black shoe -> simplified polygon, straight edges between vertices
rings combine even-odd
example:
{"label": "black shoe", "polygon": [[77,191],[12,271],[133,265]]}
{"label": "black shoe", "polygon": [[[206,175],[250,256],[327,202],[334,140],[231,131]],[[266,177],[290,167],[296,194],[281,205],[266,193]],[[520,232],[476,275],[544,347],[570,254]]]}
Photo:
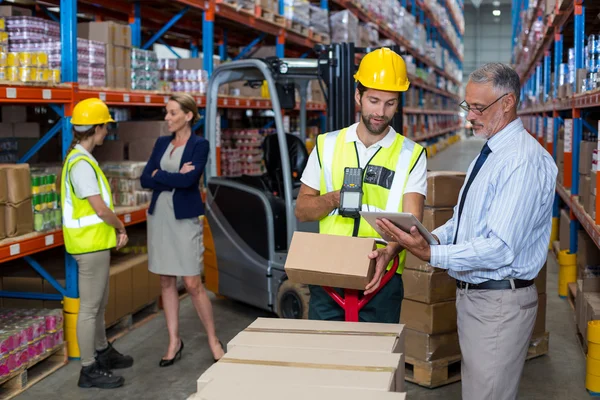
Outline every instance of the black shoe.
{"label": "black shoe", "polygon": [[132,366],[134,361],[132,357],[124,355],[120,353],[113,347],[111,343],[108,343],[108,347],[102,351],[98,351],[96,358],[97,362],[107,369],[117,369],[128,368]]}
{"label": "black shoe", "polygon": [[177,359],[181,359],[182,353],[183,347],[184,349],[184,344],[182,340],[180,340],[181,344],[179,349],[174,357],[170,359],[161,359],[159,365],[161,367],[167,367],[173,365]]}
{"label": "black shoe", "polygon": [[97,362],[93,364],[86,367],[82,367],[78,383],[78,386],[82,388],[88,388],[95,387],[105,389],[116,388],[122,386],[124,383],[124,378],[121,376],[114,376],[111,371],[105,368]]}

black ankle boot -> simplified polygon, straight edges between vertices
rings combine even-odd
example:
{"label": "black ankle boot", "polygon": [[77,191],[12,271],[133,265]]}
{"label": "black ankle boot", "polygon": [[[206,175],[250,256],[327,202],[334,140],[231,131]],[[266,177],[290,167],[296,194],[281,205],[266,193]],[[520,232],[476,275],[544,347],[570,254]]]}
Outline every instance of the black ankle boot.
{"label": "black ankle boot", "polygon": [[82,367],[78,383],[78,387],[87,388],[95,387],[105,389],[116,388],[122,386],[124,383],[124,377],[113,375],[111,371],[105,368],[97,362],[87,367]]}
{"label": "black ankle boot", "polygon": [[96,358],[97,362],[107,369],[117,369],[128,368],[133,365],[133,359],[131,356],[127,356],[120,353],[112,346],[112,344],[108,343],[108,347],[102,351],[98,351]]}

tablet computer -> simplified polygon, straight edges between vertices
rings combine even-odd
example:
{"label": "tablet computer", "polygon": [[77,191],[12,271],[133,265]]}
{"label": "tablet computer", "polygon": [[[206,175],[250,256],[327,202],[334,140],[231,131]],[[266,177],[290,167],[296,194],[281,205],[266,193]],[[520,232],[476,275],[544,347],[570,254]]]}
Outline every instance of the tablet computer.
{"label": "tablet computer", "polygon": [[382,231],[377,224],[375,220],[383,218],[387,219],[400,229],[407,233],[410,233],[410,229],[415,225],[419,231],[429,244],[433,245],[438,243],[431,233],[423,226],[413,214],[409,213],[379,212],[375,212],[361,211],[360,214],[381,236],[385,241],[395,241]]}

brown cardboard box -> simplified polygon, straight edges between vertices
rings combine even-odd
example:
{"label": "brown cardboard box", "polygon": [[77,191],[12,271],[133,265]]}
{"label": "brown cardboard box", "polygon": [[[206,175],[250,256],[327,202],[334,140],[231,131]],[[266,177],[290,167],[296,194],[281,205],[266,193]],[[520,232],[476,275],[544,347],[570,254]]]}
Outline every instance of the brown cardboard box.
{"label": "brown cardboard box", "polygon": [[543,334],[546,330],[546,312],[547,296],[545,293],[538,296],[538,306],[535,324],[534,323],[533,337],[538,336],[536,335]]}
{"label": "brown cardboard box", "polygon": [[[43,290],[43,279],[32,269],[25,265],[20,265],[20,267],[4,273],[2,279],[2,286],[3,290],[17,292],[26,292],[41,293]],[[43,300],[18,299],[4,298],[3,301],[3,306],[7,308],[43,308]]]}
{"label": "brown cardboard box", "polygon": [[285,270],[290,280],[299,283],[355,289],[364,289],[373,277],[375,265],[375,260],[368,259],[368,254],[376,248],[375,239],[329,235],[296,231],[293,236],[288,253],[285,265]]}
{"label": "brown cardboard box", "polygon": [[128,69],[131,69],[131,49],[126,47],[115,45],[106,45],[106,63],[107,67],[110,66],[115,68],[120,67]]}
{"label": "brown cardboard box", "polygon": [[432,335],[424,333],[411,329],[406,329],[406,356],[422,361],[430,361],[437,360],[442,358],[455,356],[461,354],[458,336],[458,332],[453,332],[436,335]]}
{"label": "brown cardboard box", "polygon": [[588,70],[584,68],[581,68],[576,70],[576,93],[583,93],[585,90],[584,83],[586,79],[588,72]]}
{"label": "brown cardboard box", "polygon": [[378,336],[395,337],[396,341],[394,345],[395,352],[403,352],[405,341],[404,333],[406,327],[402,324],[335,321],[309,320],[270,318],[259,317],[246,328],[247,331],[262,332],[271,332],[290,333],[295,332],[321,334],[329,334],[338,333],[341,335],[349,335],[360,333],[360,336]]}
{"label": "brown cardboard box", "polygon": [[108,300],[105,311],[105,325],[109,326],[117,321],[116,312],[117,297],[116,290],[116,277],[114,269],[111,268],[110,272],[109,281],[109,295]]}
{"label": "brown cardboard box", "polygon": [[5,212],[5,220],[6,234],[8,237],[12,237],[24,235],[33,231],[33,221],[32,200],[28,199],[16,204],[10,203],[6,205]]}
{"label": "brown cardboard box", "polygon": [[420,267],[412,268],[406,267],[403,272],[404,294],[404,298],[428,304],[436,303],[455,299],[456,295],[456,280],[448,275],[447,271],[435,268],[427,264]]}
{"label": "brown cardboard box", "polygon": [[127,143],[136,142],[140,139],[156,139],[161,136],[167,136],[171,135],[168,129],[168,125],[166,121],[125,121],[118,123],[117,132],[119,139]]}
{"label": "brown cardboard box", "polygon": [[232,382],[226,377],[221,376],[202,386],[201,397],[199,393],[190,399],[199,400],[247,399],[276,400],[284,399],[289,400],[332,400],[336,399],[353,400],[406,400],[406,393],[378,391],[365,389],[358,389],[351,387],[329,387],[313,386],[311,382],[300,381],[296,382],[281,382],[271,381],[266,384],[253,382],[241,383]]}
{"label": "brown cardboard box", "polygon": [[578,239],[577,260],[578,268],[581,270],[588,266],[596,266],[600,265],[600,251],[594,242],[585,230],[578,230]]}
{"label": "brown cardboard box", "polygon": [[593,152],[597,147],[597,142],[587,141],[580,141],[579,173],[585,175],[589,175],[591,171],[593,158]]}
{"label": "brown cardboard box", "polygon": [[[230,384],[241,385],[259,384],[261,386],[267,386],[272,382],[284,383],[291,386],[297,382],[310,382],[310,386],[357,389],[365,389],[388,392],[394,389],[394,378],[392,372],[379,372],[344,370],[333,370],[317,368],[259,365],[237,363],[219,362],[209,367],[200,377],[197,382],[197,392],[201,393],[206,385],[212,381],[227,379]],[[247,395],[241,398],[248,399]]]}
{"label": "brown cardboard box", "polygon": [[115,67],[115,88],[123,89],[127,89],[131,88],[131,70],[127,68],[123,67]]}
{"label": "brown cardboard box", "polygon": [[265,332],[244,330],[235,336],[232,340],[227,343],[227,347],[228,351],[237,346],[246,346],[264,348],[290,348],[324,350],[323,349],[381,353],[402,353],[398,338],[394,336],[374,336],[349,333],[337,335],[333,334],[307,333],[282,333],[279,331]]}
{"label": "brown cardboard box", "polygon": [[114,23],[111,28],[112,28],[113,42],[115,45],[122,46],[128,48],[132,48],[131,37],[131,30],[130,25],[126,24]]}
{"label": "brown cardboard box", "polygon": [[14,137],[13,124],[14,123],[0,123],[0,137],[5,138],[12,138]]}
{"label": "brown cardboard box", "polygon": [[2,121],[4,123],[19,123],[27,121],[27,106],[11,105],[5,105],[1,107]]}
{"label": "brown cardboard box", "polygon": [[128,146],[128,161],[149,161],[156,139],[151,138],[149,139],[139,139],[134,142],[130,142]]}
{"label": "brown cardboard box", "polygon": [[[587,203],[589,203],[589,199],[591,186],[591,180],[589,176],[584,175],[580,175],[579,178],[579,202],[583,205],[585,210],[586,204]],[[589,204],[586,205],[589,207]]]}
{"label": "brown cardboard box", "polygon": [[114,288],[116,301],[115,312],[115,319],[117,320],[130,313],[133,311],[132,281],[133,277],[132,272],[132,263],[130,258],[123,261],[115,263],[115,265],[111,267],[111,276],[115,276],[115,283]]}
{"label": "brown cardboard box", "polygon": [[289,367],[313,367],[317,369],[331,369],[338,370],[381,372],[391,373],[394,380],[393,390],[399,392],[404,391],[404,355],[400,353],[365,353],[353,351],[318,349],[278,348],[266,348],[238,346],[228,350],[227,354],[220,361],[225,363],[234,362],[246,362],[251,365],[279,365]]}
{"label": "brown cardboard box", "polygon": [[424,210],[423,223],[424,227],[430,232],[439,227],[445,224],[448,220],[452,218],[453,214],[453,208],[432,208],[426,207]]}
{"label": "brown cardboard box", "polygon": [[559,165],[559,166],[564,164],[564,148],[565,144],[564,143],[564,139],[559,139],[557,145],[557,165]]}
{"label": "brown cardboard box", "polygon": [[122,46],[127,47],[131,47],[131,29],[129,25],[116,23],[111,21],[106,21],[100,22],[79,23],[77,27],[78,31],[77,36],[81,38],[98,41],[107,44]]}
{"label": "brown cardboard box", "polygon": [[141,255],[132,268],[132,293],[133,297],[132,302],[132,307],[134,312],[144,307],[153,300],[150,296],[149,291],[148,261],[148,255]]}
{"label": "brown cardboard box", "polygon": [[586,298],[587,302],[585,309],[585,320],[584,327],[585,333],[584,338],[587,338],[587,322],[592,320],[596,320],[600,319],[600,293],[584,293],[584,297]]}
{"label": "brown cardboard box", "polygon": [[116,88],[116,74],[115,67],[112,66],[107,64],[105,76],[106,76],[106,86],[110,88]]}
{"label": "brown cardboard box", "polygon": [[95,147],[93,154],[98,162],[119,161],[125,161],[125,143],[120,140],[105,140],[103,144],[100,146]]}
{"label": "brown cardboard box", "polygon": [[416,330],[423,333],[434,334],[438,334],[457,331],[457,317],[455,301],[450,301],[433,304],[427,304],[405,299],[402,304],[401,318],[400,322],[406,324],[406,328]]}
{"label": "brown cardboard box", "polygon": [[7,193],[6,202],[16,204],[32,197],[30,171],[29,164],[0,164],[0,169],[2,169],[6,175],[7,189]]}
{"label": "brown cardboard box", "polygon": [[32,16],[32,11],[26,8],[11,6],[0,6],[0,16]]}
{"label": "brown cardboard box", "polygon": [[440,207],[453,207],[457,204],[460,191],[464,182],[466,174],[461,172],[445,171],[430,172],[427,175],[427,198],[425,202],[425,206]]}
{"label": "brown cardboard box", "polygon": [[584,301],[585,301],[582,287],[583,283],[581,279],[577,279],[577,290],[575,300],[575,316],[576,324],[578,332],[582,333],[582,317],[586,314],[582,313],[583,305]]}
{"label": "brown cardboard box", "polygon": [[[203,59],[203,54],[201,54],[196,58],[184,58],[178,59],[177,64],[177,69],[184,70],[204,70]],[[219,56],[214,55],[213,58],[213,66],[218,66],[221,62]],[[256,55],[252,56],[256,58]]]}
{"label": "brown cardboard box", "polygon": [[534,282],[537,288],[538,294],[546,293],[547,283],[547,264],[545,264],[539,272],[537,276],[534,280]]}
{"label": "brown cardboard box", "polygon": [[7,174],[7,170],[5,169],[0,168],[0,204],[5,204],[8,200],[8,193]]}
{"label": "brown cardboard box", "polygon": [[560,249],[565,250],[569,249],[570,245],[570,218],[568,210],[562,209],[560,213],[559,233]]}
{"label": "brown cardboard box", "polygon": [[160,275],[158,275],[148,271],[149,298],[152,300],[158,298],[161,294],[161,292]]}
{"label": "brown cardboard box", "polygon": [[13,129],[14,137],[19,138],[35,138],[39,139],[41,137],[40,130],[40,124],[31,122],[21,122],[19,123],[15,123]]}
{"label": "brown cardboard box", "polygon": [[6,222],[6,204],[0,204],[0,240],[3,239],[7,237]]}

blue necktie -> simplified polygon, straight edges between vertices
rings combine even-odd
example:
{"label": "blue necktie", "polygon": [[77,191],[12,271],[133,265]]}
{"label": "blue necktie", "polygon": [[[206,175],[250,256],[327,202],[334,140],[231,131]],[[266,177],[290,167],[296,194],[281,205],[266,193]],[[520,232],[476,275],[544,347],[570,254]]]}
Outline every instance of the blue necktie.
{"label": "blue necktie", "polygon": [[486,160],[491,151],[487,143],[483,147],[468,180],[462,195],[459,206],[459,210],[457,222],[457,226],[454,239],[453,244],[456,244],[458,234],[458,230],[460,225],[460,219],[462,214],[463,208],[468,191],[473,181]]}

